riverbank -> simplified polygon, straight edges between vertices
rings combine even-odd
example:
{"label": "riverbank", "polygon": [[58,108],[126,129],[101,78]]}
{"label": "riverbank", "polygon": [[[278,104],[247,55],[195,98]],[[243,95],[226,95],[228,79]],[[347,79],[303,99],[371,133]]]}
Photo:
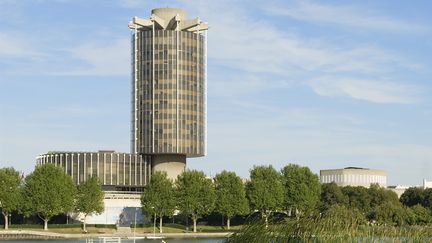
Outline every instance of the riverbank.
{"label": "riverbank", "polygon": [[86,234],[78,233],[74,234],[62,233],[58,233],[46,231],[28,230],[0,230],[0,240],[31,239],[83,239],[105,237],[116,237],[125,238],[134,236],[137,237],[144,237],[156,235],[157,236],[161,236],[165,238],[225,238],[230,236],[233,232],[204,232],[194,233],[190,232],[186,233],[155,233],[157,234],[149,233],[92,233]]}

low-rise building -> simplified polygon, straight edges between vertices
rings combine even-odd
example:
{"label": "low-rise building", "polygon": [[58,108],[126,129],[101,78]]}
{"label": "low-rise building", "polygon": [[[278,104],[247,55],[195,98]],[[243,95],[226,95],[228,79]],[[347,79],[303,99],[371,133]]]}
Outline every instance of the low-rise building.
{"label": "low-rise building", "polygon": [[354,167],[347,167],[342,169],[338,169],[320,170],[320,183],[328,183],[335,182],[339,186],[357,186],[370,187],[371,184],[377,184],[382,187],[386,187],[387,183],[387,175],[386,171],[382,170],[370,169],[366,168]]}
{"label": "low-rise building", "polygon": [[[39,155],[36,159],[36,165],[52,164],[63,169],[66,174],[70,176],[76,185],[83,183],[92,177],[98,177],[105,195],[104,198],[104,212],[99,215],[91,215],[87,217],[87,223],[92,224],[116,224],[122,226],[128,226],[132,223],[144,223],[145,219],[142,213],[140,197],[145,185],[149,182],[151,175],[151,170],[150,157],[138,154],[120,153],[110,150],[100,150],[96,152],[72,152],[54,151]],[[72,214],[71,217],[76,220],[83,221],[84,219],[83,215],[77,214]]]}
{"label": "low-rise building", "polygon": [[411,187],[409,186],[398,185],[394,186],[389,186],[386,188],[396,193],[399,199],[403,193],[409,188]]}

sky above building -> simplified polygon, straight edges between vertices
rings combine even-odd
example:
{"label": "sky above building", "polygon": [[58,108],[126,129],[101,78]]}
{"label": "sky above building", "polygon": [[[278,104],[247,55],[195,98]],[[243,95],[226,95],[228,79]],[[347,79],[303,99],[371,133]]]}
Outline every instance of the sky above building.
{"label": "sky above building", "polygon": [[130,72],[130,31],[126,25],[133,16],[148,18],[153,7],[178,7],[187,10],[189,18],[199,17],[210,24],[208,35],[208,156],[188,160],[188,167],[213,175],[225,169],[247,178],[253,165],[271,164],[278,170],[290,162],[310,167],[314,171],[352,166],[382,169],[388,171],[388,184],[420,185],[423,178],[432,179],[432,82],[432,30],[431,1],[288,1],[284,0],[152,1],[125,0],[113,1],[61,0],[36,0],[30,1],[0,0],[0,167],[11,166],[27,173],[34,169],[36,155],[51,151],[92,151],[108,149],[124,152],[130,152],[131,85]]}

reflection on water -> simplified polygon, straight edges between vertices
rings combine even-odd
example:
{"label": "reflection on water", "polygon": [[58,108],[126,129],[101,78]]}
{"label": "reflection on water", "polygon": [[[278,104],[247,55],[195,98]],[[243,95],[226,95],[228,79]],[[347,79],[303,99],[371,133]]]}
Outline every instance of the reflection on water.
{"label": "reflection on water", "polygon": [[[25,243],[39,243],[43,242],[52,243],[60,243],[64,242],[69,243],[84,243],[88,242],[99,243],[103,243],[103,240],[99,239],[93,239],[93,241],[85,240],[86,239],[83,239],[79,240],[5,240],[7,241],[2,240],[2,242]],[[225,238],[204,238],[206,239],[198,238],[182,238],[180,239],[165,239],[163,240],[167,243],[185,243],[189,242],[198,243],[220,243],[224,242]],[[141,243],[160,243],[164,241],[160,240],[140,239],[138,239],[134,240],[126,239],[121,239],[121,243],[134,243],[132,242]],[[110,242],[118,242],[116,241],[106,241],[106,243]]]}

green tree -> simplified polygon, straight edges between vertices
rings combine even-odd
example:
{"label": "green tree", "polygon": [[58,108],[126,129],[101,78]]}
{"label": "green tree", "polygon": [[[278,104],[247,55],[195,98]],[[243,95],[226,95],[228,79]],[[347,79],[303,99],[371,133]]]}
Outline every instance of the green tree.
{"label": "green tree", "polygon": [[368,219],[378,222],[379,224],[390,225],[402,226],[403,225],[410,224],[415,221],[415,217],[411,210],[402,206],[401,204],[396,204],[390,201],[386,201],[372,209]]}
{"label": "green tree", "polygon": [[152,176],[149,184],[145,188],[143,193],[141,196],[141,204],[144,212],[152,216],[156,221],[156,215],[160,216],[159,217],[159,222],[160,226],[159,228],[161,234],[163,232],[162,227],[163,220],[163,216],[168,216],[173,215],[175,208],[175,202],[173,184],[171,180],[167,176],[167,172],[156,171]]}
{"label": "green tree", "polygon": [[330,183],[326,183],[321,185],[321,206],[320,204],[321,211],[325,211],[331,207],[331,206],[336,204],[343,205],[347,205],[348,199],[342,192],[341,188],[336,184],[336,183],[332,182]]}
{"label": "green tree", "polygon": [[432,210],[432,188],[426,188],[425,190],[424,188],[423,197],[424,195],[423,200],[423,201],[422,205],[430,210]]}
{"label": "green tree", "polygon": [[367,188],[360,186],[346,186],[341,188],[343,194],[347,197],[348,201],[348,206],[351,208],[355,208],[359,209],[362,213],[368,213],[370,210],[371,199]]}
{"label": "green tree", "polygon": [[0,168],[0,203],[1,211],[4,217],[5,222],[4,229],[8,229],[9,222],[8,221],[8,217],[11,212],[17,210],[19,206],[20,202],[20,191],[21,179],[19,173],[13,168]]}
{"label": "green tree", "polygon": [[379,186],[379,184],[371,184],[370,188],[368,190],[369,195],[371,200],[370,207],[374,208],[381,205],[385,203],[389,203],[393,204],[397,206],[401,206],[397,194],[394,192],[385,188]]}
{"label": "green tree", "polygon": [[415,223],[419,225],[426,225],[432,222],[432,218],[430,210],[424,207],[419,204],[412,206],[411,209],[413,213],[415,216]]}
{"label": "green tree", "polygon": [[285,191],[284,206],[290,213],[293,208],[297,216],[297,212],[305,212],[310,211],[316,209],[319,202],[320,196],[321,185],[320,184],[319,178],[316,174],[312,173],[308,167],[302,167],[298,165],[293,164],[289,164],[282,169],[282,181],[284,185]]}
{"label": "green tree", "polygon": [[86,226],[86,219],[88,215],[95,214],[101,214],[104,210],[104,204],[103,200],[104,198],[104,194],[101,188],[101,185],[97,177],[93,177],[88,180],[77,187],[78,188],[77,192],[76,199],[75,211],[84,215],[83,226],[83,231],[87,233]]}
{"label": "green tree", "polygon": [[72,211],[74,207],[74,200],[76,192],[76,188],[70,176],[66,175],[61,167],[57,167],[52,164],[38,165],[35,170],[25,178],[24,193],[25,200],[29,209],[30,210],[38,215],[44,222],[44,230],[48,230],[48,222],[52,217],[61,213],[64,213]]}
{"label": "green tree", "polygon": [[400,198],[400,202],[406,206],[411,207],[418,204],[424,205],[424,189],[422,188],[415,187],[411,187],[404,191]]}
{"label": "green tree", "polygon": [[230,228],[230,219],[235,215],[246,214],[248,211],[248,202],[246,198],[245,188],[240,177],[233,172],[229,172],[225,170],[215,176],[214,181],[216,193],[215,211],[221,214],[226,217],[228,231]]}
{"label": "green tree", "polygon": [[178,207],[181,212],[191,215],[193,222],[193,231],[196,232],[196,227],[197,219],[202,216],[211,213],[214,208],[215,200],[215,192],[213,184],[211,179],[206,178],[205,174],[200,171],[193,170],[189,171],[186,171],[179,175],[176,181],[175,186],[177,197]]}
{"label": "green tree", "polygon": [[265,220],[266,228],[268,225],[268,218],[273,211],[281,209],[283,204],[284,196],[284,190],[280,174],[270,165],[268,166],[255,166],[250,172],[250,181],[246,185],[246,191],[249,202],[251,209],[259,211]]}

